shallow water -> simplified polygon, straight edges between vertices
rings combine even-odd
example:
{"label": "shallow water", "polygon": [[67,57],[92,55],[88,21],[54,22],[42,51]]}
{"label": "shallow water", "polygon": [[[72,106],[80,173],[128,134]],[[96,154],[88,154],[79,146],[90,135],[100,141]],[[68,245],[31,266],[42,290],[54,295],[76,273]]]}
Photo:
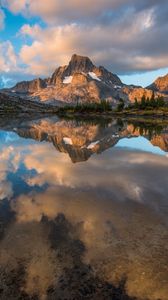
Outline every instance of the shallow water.
{"label": "shallow water", "polygon": [[0,299],[12,300],[17,299],[97,299],[130,300],[135,299],[168,300],[168,124],[159,121],[151,122],[146,121],[104,120],[99,121],[61,120],[56,117],[33,120],[4,120],[0,122]]}

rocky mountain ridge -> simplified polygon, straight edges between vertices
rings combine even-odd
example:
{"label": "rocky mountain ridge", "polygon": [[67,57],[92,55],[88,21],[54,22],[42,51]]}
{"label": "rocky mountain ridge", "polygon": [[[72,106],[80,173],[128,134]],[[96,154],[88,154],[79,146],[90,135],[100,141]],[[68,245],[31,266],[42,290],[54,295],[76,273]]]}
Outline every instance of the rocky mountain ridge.
{"label": "rocky mountain ridge", "polygon": [[71,59],[68,65],[59,67],[55,70],[51,77],[44,79],[39,78],[29,81],[18,82],[13,88],[4,90],[4,92],[11,95],[15,95],[27,100],[57,105],[57,106],[69,103],[73,104],[89,102],[99,102],[104,99],[110,102],[115,107],[120,99],[124,99],[125,105],[135,101],[135,97],[139,101],[143,95],[150,98],[152,95],[153,91],[159,95],[160,90],[155,90],[149,87],[147,89],[137,86],[123,84],[119,77],[106,69],[102,66],[96,67],[88,57],[74,54]]}
{"label": "rocky mountain ridge", "polygon": [[151,85],[150,84],[147,88],[157,92],[168,94],[168,74],[165,74],[167,75],[157,78]]}
{"label": "rocky mountain ridge", "polygon": [[40,102],[31,101],[27,101],[26,99],[19,97],[17,96],[19,95],[7,95],[3,93],[0,92],[0,114],[4,115],[4,113],[10,113],[15,114],[22,113],[20,114],[29,113],[33,114],[40,113],[52,113],[57,112],[58,109],[57,108],[53,108],[53,106],[46,104],[45,105]]}

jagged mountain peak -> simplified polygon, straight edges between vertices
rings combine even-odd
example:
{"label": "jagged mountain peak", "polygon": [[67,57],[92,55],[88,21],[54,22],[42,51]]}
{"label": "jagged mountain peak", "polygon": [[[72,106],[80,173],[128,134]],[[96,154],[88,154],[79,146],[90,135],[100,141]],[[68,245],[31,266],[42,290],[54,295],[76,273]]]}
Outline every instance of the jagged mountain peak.
{"label": "jagged mountain peak", "polygon": [[73,54],[71,58],[70,62],[77,62],[82,61],[85,62],[83,61],[91,62],[92,64],[92,62],[88,56],[81,55],[75,54]]}
{"label": "jagged mountain peak", "polygon": [[[73,54],[67,66],[60,67],[56,69],[51,78],[50,83],[51,86],[70,83],[75,84],[80,84],[92,81],[96,82],[97,80],[97,84],[101,82],[102,84],[113,85],[122,86],[122,83],[118,76],[112,73],[103,67],[102,66],[98,67],[93,64],[89,57],[76,54]],[[77,78],[80,79],[77,83]]]}
{"label": "jagged mountain peak", "polygon": [[94,68],[95,67],[92,62],[87,56],[83,56],[75,54],[73,54],[69,63],[66,70],[66,74],[67,76],[71,75],[76,72],[83,72],[87,73],[92,71]]}

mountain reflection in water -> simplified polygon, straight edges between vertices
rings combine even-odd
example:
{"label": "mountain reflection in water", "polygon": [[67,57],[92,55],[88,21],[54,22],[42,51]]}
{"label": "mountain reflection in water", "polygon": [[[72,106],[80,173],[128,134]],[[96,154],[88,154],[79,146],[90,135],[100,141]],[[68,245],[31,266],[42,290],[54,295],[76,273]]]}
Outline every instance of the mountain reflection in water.
{"label": "mountain reflection in water", "polygon": [[[86,122],[78,120],[62,120],[55,117],[31,121],[1,121],[0,142],[0,276],[0,299],[10,300],[21,299],[97,299],[130,300],[134,299],[167,300],[168,288],[168,162],[167,154],[168,146],[168,128],[165,122],[141,122],[118,120]],[[137,142],[135,149],[128,147],[134,137],[142,143],[146,141],[138,150]]]}

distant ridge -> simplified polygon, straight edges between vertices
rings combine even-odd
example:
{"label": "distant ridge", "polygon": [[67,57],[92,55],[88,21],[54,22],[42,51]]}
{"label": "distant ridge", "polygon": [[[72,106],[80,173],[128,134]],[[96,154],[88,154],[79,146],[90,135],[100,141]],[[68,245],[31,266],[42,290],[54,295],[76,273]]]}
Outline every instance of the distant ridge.
{"label": "distant ridge", "polygon": [[166,76],[159,77],[150,85],[146,88],[153,90],[154,91],[155,91],[168,94],[168,74],[164,75]]}

